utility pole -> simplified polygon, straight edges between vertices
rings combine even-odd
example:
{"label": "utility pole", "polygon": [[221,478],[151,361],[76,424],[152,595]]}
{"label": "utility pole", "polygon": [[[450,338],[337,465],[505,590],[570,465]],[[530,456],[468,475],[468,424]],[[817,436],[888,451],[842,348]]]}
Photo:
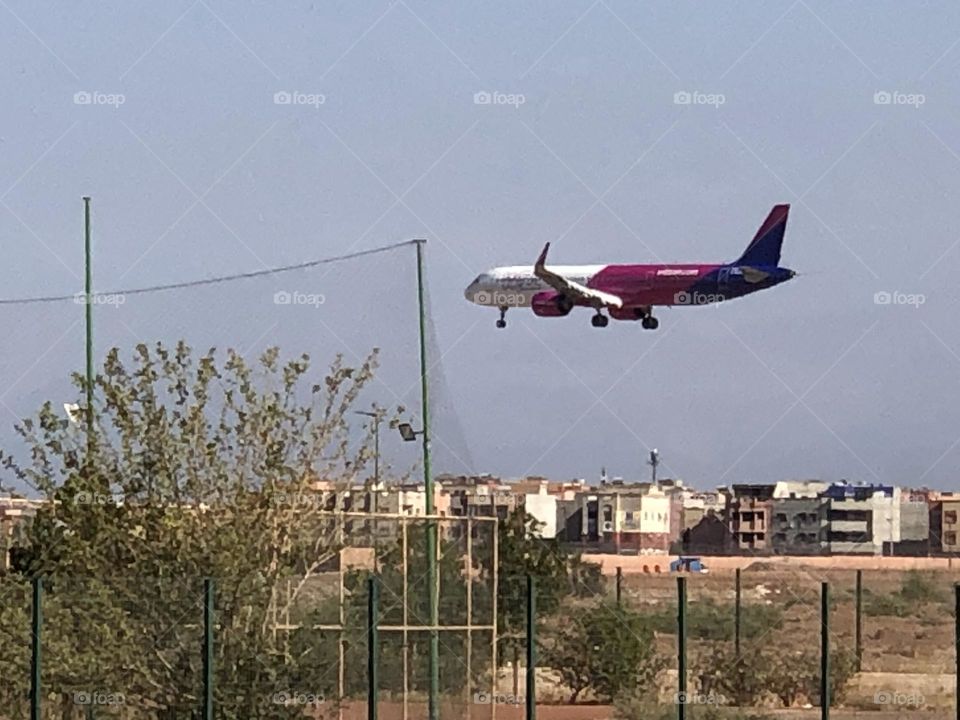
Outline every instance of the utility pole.
{"label": "utility pole", "polygon": [[437,533],[436,520],[432,517],[435,511],[434,504],[434,488],[430,465],[427,363],[426,350],[426,328],[424,286],[423,250],[427,240],[418,238],[415,242],[417,251],[417,272],[419,319],[419,343],[421,374],[422,451],[425,492],[425,512],[428,517],[426,538],[427,572],[429,599],[428,609],[430,630],[429,647],[429,679],[428,716],[429,720],[439,720],[438,696],[439,692],[439,647],[438,624],[439,589],[436,564],[437,556]]}

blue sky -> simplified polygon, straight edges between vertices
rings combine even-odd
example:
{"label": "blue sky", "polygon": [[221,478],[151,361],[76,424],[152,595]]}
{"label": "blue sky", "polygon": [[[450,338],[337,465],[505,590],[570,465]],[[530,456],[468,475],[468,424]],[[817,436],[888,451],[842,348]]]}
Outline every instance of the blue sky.
{"label": "blue sky", "polygon": [[[48,3],[0,1],[0,87],[7,106],[0,120],[0,233],[3,297],[69,293],[82,289],[81,195],[93,195],[97,289],[107,290],[249,271],[426,236],[429,283],[443,376],[436,444],[441,469],[594,478],[605,465],[611,474],[638,477],[648,448],[660,448],[664,473],[701,485],[815,476],[953,487],[960,450],[960,330],[956,323],[959,253],[955,206],[960,175],[960,5],[945,3],[637,3],[615,0],[558,3],[288,2]],[[377,343],[386,353],[383,380],[368,399],[392,404],[417,400],[412,256],[389,255],[346,267],[263,283],[127,302],[122,309],[98,308],[97,351],[160,337],[255,351],[272,343],[325,360],[338,350],[355,357]],[[478,272],[495,265],[531,262],[547,240],[555,263],[721,261],[736,258],[776,202],[793,203],[782,261],[802,274],[786,286],[717,308],[662,309],[655,334],[628,323],[592,329],[587,311],[556,320],[512,310],[506,331],[494,328],[495,312],[466,304],[461,290]],[[1,397],[7,421],[67,392],[61,378],[82,366],[82,308],[68,304],[0,309],[6,347],[0,358]],[[323,308],[278,307],[269,300],[277,289],[324,294]],[[415,462],[415,450],[390,440],[383,451],[398,468]],[[475,104],[480,91],[523,97],[512,104]],[[677,103],[677,92],[715,97],[714,103]]]}

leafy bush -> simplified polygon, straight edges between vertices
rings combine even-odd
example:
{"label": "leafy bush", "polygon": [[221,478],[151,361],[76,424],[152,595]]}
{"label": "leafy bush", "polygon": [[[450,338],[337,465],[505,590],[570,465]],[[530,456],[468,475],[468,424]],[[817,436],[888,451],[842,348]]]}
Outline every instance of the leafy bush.
{"label": "leafy bush", "polygon": [[[733,604],[719,605],[710,599],[688,604],[686,617],[688,637],[695,639],[721,641],[733,638],[735,623],[735,609]],[[743,605],[741,611],[741,638],[748,639],[758,637],[781,625],[784,613],[777,607],[765,605]],[[675,605],[670,605],[647,617],[650,625],[655,631],[666,634],[675,634],[677,627],[677,609]]]}
{"label": "leafy bush", "polygon": [[[677,709],[675,705],[659,705],[644,694],[627,694],[614,699],[614,719],[619,720],[674,720],[677,716]],[[739,708],[705,705],[703,706],[686,706],[686,716],[691,720],[774,720],[774,716],[762,712],[748,711]]]}
{"label": "leafy bush", "polygon": [[574,617],[565,618],[547,633],[543,664],[556,670],[571,691],[569,702],[574,703],[583,692],[589,690],[601,700],[609,701],[618,695],[652,685],[656,675],[663,665],[654,648],[653,631],[640,615],[602,601],[580,612]]}
{"label": "leafy bush", "polygon": [[898,593],[887,595],[869,595],[864,604],[864,613],[869,616],[884,616],[897,617],[901,618],[909,615],[913,609]]}
{"label": "leafy bush", "polygon": [[[746,652],[736,659],[731,643],[713,644],[708,652],[699,657],[693,667],[703,693],[726,696],[741,706],[757,703],[769,694],[775,695],[785,707],[791,707],[803,699],[815,704],[819,703],[820,685],[820,661],[818,651],[803,651],[792,654],[784,654],[776,644],[767,645],[758,651]],[[830,658],[830,690],[833,701],[840,701],[848,683],[856,670],[853,654],[846,651],[833,651]]]}
{"label": "leafy bush", "polygon": [[912,570],[905,573],[899,590],[893,593],[885,595],[875,595],[866,590],[866,601],[864,610],[867,615],[876,616],[906,617],[919,614],[919,611],[924,603],[934,603],[941,604],[946,602],[946,596],[929,574]]}
{"label": "leafy bush", "polygon": [[898,595],[906,601],[921,602],[944,602],[944,595],[941,589],[929,575],[912,569],[904,575]]}

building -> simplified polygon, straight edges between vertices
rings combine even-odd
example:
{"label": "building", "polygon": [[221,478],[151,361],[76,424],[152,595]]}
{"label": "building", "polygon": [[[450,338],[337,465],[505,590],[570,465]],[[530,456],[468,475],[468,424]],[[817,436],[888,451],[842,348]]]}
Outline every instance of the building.
{"label": "building", "polygon": [[771,549],[769,531],[771,522],[772,500],[776,485],[770,484],[733,484],[732,493],[727,502],[726,517],[734,551],[768,553]]}
{"label": "building", "polygon": [[2,496],[0,500],[0,570],[9,569],[11,561],[11,552],[17,544],[18,535],[22,531],[25,524],[36,512],[40,505],[40,501],[14,496]]}
{"label": "building", "polygon": [[823,494],[828,501],[828,536],[829,552],[836,554],[868,554],[879,555],[892,552],[895,543],[899,543],[901,539],[900,488],[881,484],[855,484],[842,482],[831,484]]}
{"label": "building", "polygon": [[733,539],[727,522],[722,514],[710,508],[694,526],[684,529],[681,534],[678,554],[693,555],[728,555],[733,553]]}
{"label": "building", "polygon": [[899,542],[894,543],[892,551],[894,555],[928,555],[931,550],[930,515],[929,504],[925,500],[907,499],[909,495],[905,492],[901,494],[900,515],[900,537]]}
{"label": "building", "polygon": [[825,554],[828,550],[827,534],[828,520],[828,500],[815,496],[813,497],[774,497],[771,502],[770,547],[773,553],[783,555],[812,555]]}
{"label": "building", "polygon": [[685,489],[682,495],[682,502],[681,525],[683,531],[697,525],[701,519],[711,512],[715,515],[721,515],[725,512],[726,496],[723,491],[695,491],[691,489]]}
{"label": "building", "polygon": [[930,504],[929,521],[932,553],[953,554],[960,552],[960,500],[960,496],[954,497],[952,493],[944,493]]}
{"label": "building", "polygon": [[561,539],[592,545],[594,550],[600,552],[619,552],[668,551],[674,536],[679,537],[682,508],[682,495],[668,480],[666,485],[646,483],[628,483],[618,478],[602,480],[600,486],[582,491],[574,500],[560,500],[557,505],[558,525]]}

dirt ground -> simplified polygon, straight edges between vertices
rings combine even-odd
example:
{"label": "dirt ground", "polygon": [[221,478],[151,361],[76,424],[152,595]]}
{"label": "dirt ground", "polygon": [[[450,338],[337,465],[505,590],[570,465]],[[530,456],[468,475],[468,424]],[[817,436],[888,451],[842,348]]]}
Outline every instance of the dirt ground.
{"label": "dirt ground", "polygon": [[[607,705],[549,705],[539,704],[536,713],[538,720],[615,720],[614,707]],[[853,720],[867,718],[871,720],[902,720],[906,717],[917,717],[923,720],[947,720],[954,717],[952,711],[861,711],[845,709],[833,709],[830,716],[835,720]],[[479,705],[474,707],[458,706],[441,707],[441,717],[462,720],[492,720],[492,707]],[[750,711],[780,720],[816,720],[821,716],[818,708],[805,709]],[[516,705],[501,705],[495,708],[496,720],[524,720],[525,707]],[[378,708],[378,717],[382,720],[403,720],[402,704],[398,703],[381,703]],[[367,709],[365,704],[357,703],[343,708],[342,720],[367,720]],[[425,717],[427,713],[425,705],[409,704],[407,717],[412,720]],[[694,710],[687,715],[693,720],[697,720],[698,713]],[[623,720],[648,720],[638,717]]]}
{"label": "dirt ground", "polygon": [[[862,619],[863,671],[853,677],[847,687],[842,708],[831,713],[835,718],[868,716],[877,720],[888,717],[951,715],[955,696],[954,584],[960,582],[960,563],[947,563],[946,559],[930,559],[935,569],[915,569],[914,558],[871,558],[863,569],[864,611]],[[834,558],[817,558],[814,564],[793,558],[788,562],[755,558],[741,569],[743,614],[745,619],[760,606],[774,606],[782,610],[782,620],[776,627],[762,628],[756,637],[743,641],[744,653],[773,645],[785,655],[802,652],[818,653],[821,633],[820,608],[821,582],[830,583],[830,647],[854,651],[856,564],[838,568]],[[677,603],[676,575],[625,571],[622,582],[622,602],[630,609],[655,612]],[[708,560],[709,573],[687,575],[688,608],[697,603],[709,601],[732,610],[735,594],[735,566],[718,568]],[[658,648],[675,668],[676,635],[657,633]],[[904,583],[920,579],[928,592],[920,596],[902,595]],[[687,646],[690,663],[708,643],[691,638]],[[899,601],[898,617],[879,610],[892,597]],[[818,717],[818,709],[806,713],[776,712],[777,717]],[[634,559],[652,568],[651,558]],[[616,581],[610,576],[607,584],[612,590]],[[608,561],[604,571],[617,567]]]}

